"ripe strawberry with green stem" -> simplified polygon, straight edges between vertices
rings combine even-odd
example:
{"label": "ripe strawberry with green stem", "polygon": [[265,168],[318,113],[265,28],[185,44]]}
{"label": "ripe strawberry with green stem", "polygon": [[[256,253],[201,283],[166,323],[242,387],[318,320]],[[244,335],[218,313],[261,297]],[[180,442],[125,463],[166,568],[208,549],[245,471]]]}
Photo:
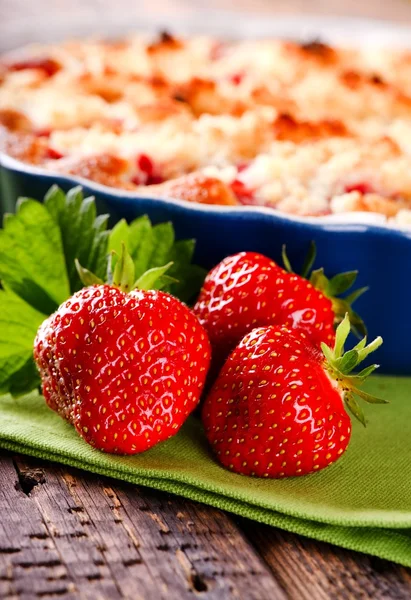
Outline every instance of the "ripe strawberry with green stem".
{"label": "ripe strawberry with green stem", "polygon": [[210,360],[210,345],[205,331],[191,311],[180,301],[166,293],[149,289],[170,265],[149,270],[134,283],[134,263],[124,250],[115,268],[111,284],[105,284],[80,267],[80,274],[88,286],[76,293],[40,326],[34,345],[34,356],[41,376],[43,393],[49,406],[74,425],[84,439],[98,449],[113,453],[130,454],[141,452],[174,435],[199,402]]}
{"label": "ripe strawberry with green stem", "polygon": [[351,435],[351,422],[346,408],[365,425],[364,416],[355,395],[370,403],[386,403],[363,391],[360,386],[378,365],[372,365],[357,374],[351,373],[367,356],[381,345],[383,339],[377,338],[367,346],[365,338],[344,355],[344,345],[350,330],[349,319],[347,315],[338,327],[333,350],[322,342],[322,351],[314,349],[303,330],[292,331],[279,325],[258,328],[247,334],[227,360],[203,406],[202,417],[207,437],[219,461],[226,467],[238,473],[255,476],[277,478],[303,475],[320,470],[334,463],[346,451]]}
{"label": "ripe strawberry with green stem", "polygon": [[367,288],[358,289],[344,298],[338,297],[353,285],[357,275],[356,271],[346,272],[329,279],[324,275],[323,268],[310,273],[316,257],[315,245],[312,244],[301,275],[294,274],[284,249],[282,254],[287,271],[267,257],[254,252],[242,252],[226,258],[209,272],[193,310],[208,333],[213,349],[213,363],[215,368],[219,369],[230,352],[246,333],[256,327],[269,325],[280,324],[291,329],[299,328],[305,330],[314,344],[319,347],[322,342],[332,344],[335,338],[335,326],[339,324],[348,311],[350,317],[352,329],[366,335],[365,327],[360,317],[352,310],[351,305]]}

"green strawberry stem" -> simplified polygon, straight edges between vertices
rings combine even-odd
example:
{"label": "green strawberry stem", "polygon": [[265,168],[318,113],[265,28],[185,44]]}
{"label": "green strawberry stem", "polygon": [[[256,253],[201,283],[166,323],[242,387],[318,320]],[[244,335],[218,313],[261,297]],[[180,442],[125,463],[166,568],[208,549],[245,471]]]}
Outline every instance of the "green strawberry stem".
{"label": "green strawberry stem", "polygon": [[[312,285],[330,299],[335,317],[335,326],[339,326],[348,312],[351,330],[358,338],[367,334],[366,328],[362,319],[352,308],[352,304],[364,293],[368,290],[368,287],[359,288],[343,298],[339,296],[348,291],[354,284],[358,275],[358,271],[350,271],[341,273],[336,275],[330,279],[324,274],[324,268],[312,270],[317,254],[315,242],[312,241],[301,272],[301,277],[309,280]],[[294,273],[291,264],[287,255],[285,245],[282,246],[282,257],[285,269],[290,273]]]}
{"label": "green strawberry stem", "polygon": [[329,374],[338,384],[343,393],[343,399],[350,412],[365,426],[366,424],[364,413],[354,396],[358,396],[368,403],[381,404],[386,404],[388,401],[379,398],[367,393],[360,389],[366,378],[378,368],[378,365],[374,364],[367,367],[358,373],[353,375],[352,372],[365,358],[380,347],[384,341],[379,337],[367,345],[366,336],[351,350],[344,352],[344,347],[351,328],[348,312],[337,328],[335,343],[333,349],[322,343],[321,346],[325,359],[325,366]]}
{"label": "green strawberry stem", "polygon": [[[124,243],[121,244],[122,249],[121,253],[112,272],[112,264],[113,252],[108,256],[107,283],[127,293],[135,289],[144,290],[153,289],[160,279],[163,282],[177,282],[174,278],[165,275],[166,271],[173,265],[172,261],[163,266],[151,268],[144,273],[135,281],[135,270],[134,263]],[[90,271],[82,267],[76,258],[75,263],[77,271],[82,282],[85,286],[98,285],[102,285],[105,283]]]}

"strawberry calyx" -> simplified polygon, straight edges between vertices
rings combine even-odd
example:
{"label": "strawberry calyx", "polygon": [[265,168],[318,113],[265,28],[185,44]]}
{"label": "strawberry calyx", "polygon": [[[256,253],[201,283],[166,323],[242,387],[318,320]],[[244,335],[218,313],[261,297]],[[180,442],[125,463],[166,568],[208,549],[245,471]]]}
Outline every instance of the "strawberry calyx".
{"label": "strawberry calyx", "polygon": [[[170,262],[163,266],[151,268],[135,279],[135,266],[132,258],[126,248],[124,243],[122,243],[122,251],[119,257],[116,252],[112,252],[108,255],[107,266],[107,284],[117,288],[126,293],[136,289],[141,290],[147,290],[155,288],[161,279],[162,284],[166,283],[176,282],[177,280],[165,274],[174,262]],[[77,259],[75,259],[75,265],[81,281],[85,286],[100,285],[104,285],[105,282],[87,269],[83,268]],[[116,255],[118,258],[112,270],[113,259]]]}
{"label": "strawberry calyx", "polygon": [[[332,308],[335,316],[333,325],[338,326],[344,319],[348,312],[351,331],[359,338],[367,335],[367,330],[363,320],[352,308],[352,304],[363,294],[368,290],[368,287],[363,287],[355,290],[344,297],[340,295],[347,292],[354,284],[358,275],[358,271],[348,271],[335,275],[331,279],[326,276],[323,268],[312,270],[317,254],[315,242],[312,241],[301,271],[300,276],[310,281],[310,283],[332,302]],[[290,273],[294,273],[286,252],[285,244],[282,249],[282,257],[285,269]]]}
{"label": "strawberry calyx", "polygon": [[360,365],[361,362],[382,345],[383,341],[380,336],[367,345],[367,338],[365,337],[352,349],[344,353],[344,346],[351,329],[348,312],[337,328],[336,333],[335,343],[333,348],[328,347],[324,342],[320,345],[325,358],[325,366],[331,378],[336,381],[339,388],[342,392],[342,396],[345,404],[351,413],[365,426],[366,422],[364,414],[355,396],[359,397],[368,403],[377,404],[385,404],[389,401],[374,396],[360,389],[367,377],[377,369],[379,365],[373,364],[365,368],[356,374],[352,374],[353,370]]}

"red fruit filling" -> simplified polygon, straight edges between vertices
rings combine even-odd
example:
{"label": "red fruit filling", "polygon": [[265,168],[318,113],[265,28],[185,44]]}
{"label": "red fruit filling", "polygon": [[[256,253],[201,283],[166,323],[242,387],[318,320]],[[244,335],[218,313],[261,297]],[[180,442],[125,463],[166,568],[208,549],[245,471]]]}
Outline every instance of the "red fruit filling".
{"label": "red fruit filling", "polygon": [[37,69],[42,71],[49,77],[51,77],[57,73],[61,69],[61,65],[53,59],[47,58],[34,58],[29,60],[23,61],[18,61],[7,66],[10,71],[19,71],[29,69]]}
{"label": "red fruit filling", "polygon": [[345,193],[349,193],[354,191],[358,191],[361,194],[366,194],[375,192],[375,189],[369,184],[365,182],[358,182],[356,183],[349,184],[344,187],[344,189]]}
{"label": "red fruit filling", "polygon": [[156,170],[155,164],[150,157],[144,154],[140,154],[137,158],[136,163],[139,170],[139,173],[134,176],[131,180],[135,185],[152,185],[162,183],[164,179]]}
{"label": "red fruit filling", "polygon": [[243,81],[245,74],[240,72],[239,73],[235,73],[230,76],[229,77],[230,82],[234,85],[239,85]]}
{"label": "red fruit filling", "polygon": [[245,183],[238,179],[235,179],[231,184],[231,188],[238,200],[242,204],[250,204],[254,199],[254,191],[247,187]]}
{"label": "red fruit filling", "polygon": [[64,155],[58,151],[50,147],[48,147],[46,153],[46,157],[53,160],[57,160],[63,158]]}

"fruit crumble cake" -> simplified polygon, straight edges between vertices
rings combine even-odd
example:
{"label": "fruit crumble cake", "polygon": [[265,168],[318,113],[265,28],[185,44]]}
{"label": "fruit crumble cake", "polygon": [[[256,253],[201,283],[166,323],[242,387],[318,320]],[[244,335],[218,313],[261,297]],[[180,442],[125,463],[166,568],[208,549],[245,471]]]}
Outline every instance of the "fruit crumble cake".
{"label": "fruit crumble cake", "polygon": [[32,46],[18,57],[4,56],[0,64],[0,149],[10,156],[60,174],[74,174],[109,186],[151,195],[174,197],[193,202],[229,205],[254,205],[271,207],[294,215],[315,216],[352,211],[378,212],[398,223],[411,223],[411,51],[397,51],[335,48],[316,41],[306,43],[276,40],[225,42],[208,37],[178,38],[164,32],[155,39],[139,35],[120,41],[73,41],[56,45]]}

